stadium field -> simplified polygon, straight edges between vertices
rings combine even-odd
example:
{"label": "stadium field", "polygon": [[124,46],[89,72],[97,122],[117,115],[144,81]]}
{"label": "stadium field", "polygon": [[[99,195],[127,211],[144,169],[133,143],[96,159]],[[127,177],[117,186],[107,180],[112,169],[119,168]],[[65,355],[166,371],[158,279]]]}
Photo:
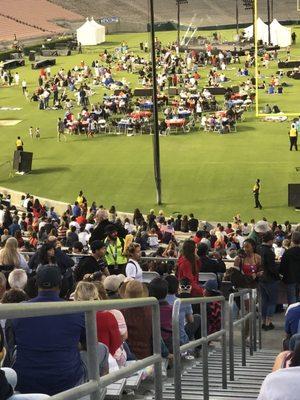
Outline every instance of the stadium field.
{"label": "stadium field", "polygon": [[[132,211],[136,206],[146,213],[153,206],[157,211],[160,207],[169,213],[179,212],[184,213],[194,212],[198,218],[212,221],[229,220],[237,213],[241,213],[243,219],[251,218],[260,219],[264,216],[270,219],[297,221],[298,213],[287,207],[287,186],[289,182],[294,183],[300,182],[300,175],[294,168],[300,166],[300,153],[289,151],[288,131],[291,121],[280,123],[266,123],[255,117],[254,111],[246,112],[244,122],[238,123],[237,132],[223,135],[198,130],[191,133],[160,137],[163,202],[163,207],[154,206],[156,198],[153,170],[152,136],[146,135],[136,137],[101,135],[88,139],[84,136],[68,136],[67,143],[56,141],[56,119],[64,114],[64,110],[38,111],[38,103],[25,101],[20,87],[0,88],[0,107],[21,107],[19,111],[0,111],[0,120],[22,120],[18,124],[11,126],[0,126],[0,185],[6,187],[57,200],[72,202],[80,189],[84,191],[89,202],[93,200],[108,207],[113,204],[121,211]],[[69,57],[57,57],[57,64],[52,71],[62,68],[68,70],[83,60],[90,65],[104,49],[113,50],[125,39],[131,51],[139,52],[139,43],[150,38],[145,34],[108,35],[108,41],[105,45],[84,49],[84,55],[75,54]],[[10,167],[8,161],[12,159],[16,138],[19,134],[23,138],[25,150],[34,152],[33,171],[30,175],[9,177]],[[299,112],[296,80],[290,94],[279,98],[273,95],[271,104],[277,104],[285,112]],[[18,69],[21,81],[26,78],[30,95],[38,85],[38,71],[30,69],[30,63],[26,60],[26,66]],[[263,210],[254,210],[252,187],[257,177],[262,181],[261,199]],[[237,69],[242,65],[234,64],[226,74],[231,80],[230,84],[240,83],[241,79],[237,74]],[[131,82],[131,88],[138,87],[137,75],[121,72],[113,75],[120,78],[124,77]],[[28,133],[29,126],[40,127],[41,140],[31,140]],[[175,40],[176,32],[157,33],[157,37],[165,43]],[[105,90],[98,87],[90,102],[101,101]],[[292,46],[292,59],[300,58],[300,45]],[[201,68],[202,86],[206,80],[208,69]],[[232,40],[233,31],[223,31],[222,36]],[[260,97],[260,108],[269,100],[266,94]],[[275,65],[270,65],[269,73],[275,69]],[[75,107],[75,115],[81,108]],[[300,30],[296,30],[300,40]]]}

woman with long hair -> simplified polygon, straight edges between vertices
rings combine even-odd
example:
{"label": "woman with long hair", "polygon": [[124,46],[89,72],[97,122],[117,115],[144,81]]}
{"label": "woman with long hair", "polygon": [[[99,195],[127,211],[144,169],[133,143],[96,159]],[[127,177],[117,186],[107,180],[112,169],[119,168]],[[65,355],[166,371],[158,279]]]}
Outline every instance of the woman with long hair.
{"label": "woman with long hair", "polygon": [[239,267],[242,273],[249,277],[253,277],[257,275],[261,268],[261,257],[256,251],[256,246],[254,240],[248,238],[243,243],[243,251],[239,253],[234,262],[234,267]]}
{"label": "woman with long hair", "polygon": [[39,250],[39,257],[38,255],[39,263],[37,264],[42,265],[56,265],[55,252],[55,245],[53,242],[50,242],[43,244]]}
{"label": "woman with long hair", "polygon": [[8,271],[10,271],[16,268],[21,268],[27,271],[29,271],[28,265],[23,255],[21,255],[18,251],[18,242],[16,238],[12,237],[11,237],[7,239],[7,240],[4,247],[0,252],[0,269]]}
{"label": "woman with long hair", "polygon": [[183,243],[182,252],[178,260],[177,267],[177,279],[180,280],[187,278],[191,282],[192,288],[191,295],[196,297],[203,296],[203,289],[199,285],[199,275],[201,264],[199,257],[196,254],[196,246],[194,240],[188,239]]}
{"label": "woman with long hair", "polygon": [[[122,340],[119,329],[117,321],[115,317],[111,312],[105,311],[98,311],[96,315],[97,331],[98,341],[104,344],[108,347],[110,355],[115,358],[115,354],[119,352],[119,349],[122,353]],[[80,281],[77,285],[75,290],[74,297],[75,301],[87,301],[100,300],[99,295],[98,289],[94,283],[90,282]],[[126,361],[126,358],[123,364],[124,365]]]}

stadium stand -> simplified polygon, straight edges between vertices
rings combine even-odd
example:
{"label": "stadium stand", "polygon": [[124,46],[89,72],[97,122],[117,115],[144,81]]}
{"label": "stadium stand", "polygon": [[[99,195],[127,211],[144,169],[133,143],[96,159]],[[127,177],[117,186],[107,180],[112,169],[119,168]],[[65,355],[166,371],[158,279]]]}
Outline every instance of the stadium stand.
{"label": "stadium stand", "polygon": [[[57,25],[55,21],[59,21],[66,24],[82,20],[82,16],[73,12],[67,10],[46,0],[41,0],[37,1],[33,0],[28,0],[25,2],[17,0],[11,2],[2,2],[0,15],[1,19],[0,32],[0,41],[12,40],[12,35],[15,33],[18,38],[31,38],[51,35],[65,32],[69,28]],[[34,15],[32,12],[33,8],[35,11]]]}
{"label": "stadium stand", "polygon": [[[116,1],[102,0],[100,9],[96,0],[90,0],[83,2],[79,2],[75,0],[53,0],[53,2],[73,11],[86,16],[92,15],[96,18],[114,16],[118,16],[120,20],[132,22],[138,21],[148,23],[148,0],[120,0]],[[195,16],[194,24],[200,26],[210,26],[231,24],[235,24],[235,17],[232,11],[235,7],[235,0],[219,1],[204,0],[200,2],[197,0],[189,0],[188,4],[182,6],[181,15],[182,24],[188,24],[193,16]],[[155,1],[155,17],[156,21],[165,21],[176,20],[177,10],[175,4],[175,0]],[[288,0],[274,4],[274,16],[281,20],[294,20],[296,13],[296,1]],[[251,22],[251,11],[245,11],[241,0],[240,3],[240,23],[244,23]],[[267,14],[265,2],[259,2],[259,15],[265,19]]]}

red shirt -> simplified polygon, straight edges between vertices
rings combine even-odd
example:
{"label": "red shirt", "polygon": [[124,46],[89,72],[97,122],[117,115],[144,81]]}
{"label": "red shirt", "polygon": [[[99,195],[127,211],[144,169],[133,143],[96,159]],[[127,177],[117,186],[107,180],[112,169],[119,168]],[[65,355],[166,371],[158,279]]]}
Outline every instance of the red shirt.
{"label": "red shirt", "polygon": [[196,259],[196,273],[194,276],[192,272],[192,267],[190,261],[185,258],[184,256],[180,256],[178,260],[177,278],[180,280],[184,278],[188,278],[190,280],[192,287],[191,295],[197,297],[202,297],[203,295],[203,290],[201,286],[200,288],[199,281],[199,276],[198,276],[200,271],[201,263],[199,259]]}
{"label": "red shirt", "polygon": [[108,348],[111,355],[114,355],[117,349],[121,346],[122,342],[118,325],[117,321],[114,315],[109,312],[105,311],[99,311],[96,315],[97,333],[98,341],[106,345]]}

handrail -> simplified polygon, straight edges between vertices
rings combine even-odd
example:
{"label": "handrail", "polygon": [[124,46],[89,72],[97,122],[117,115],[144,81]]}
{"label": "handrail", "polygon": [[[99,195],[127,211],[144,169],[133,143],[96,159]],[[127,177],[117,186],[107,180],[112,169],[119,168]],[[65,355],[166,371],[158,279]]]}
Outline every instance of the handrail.
{"label": "handrail", "polygon": [[[80,399],[84,396],[90,394],[92,400],[100,400],[104,389],[110,384],[133,374],[145,368],[154,364],[155,394],[155,400],[162,400],[162,370],[161,365],[162,361],[161,352],[160,311],[158,301],[152,297],[150,298],[113,300],[101,301],[67,302],[24,303],[14,304],[3,304],[0,308],[0,319],[6,319],[23,318],[52,315],[60,315],[78,313],[85,313],[85,319],[87,346],[87,361],[89,381],[79,386],[57,394],[51,398],[55,400],[75,400]],[[119,370],[100,378],[99,373],[99,367],[97,357],[97,344],[98,346],[96,319],[96,312],[101,310],[126,309],[151,305],[152,312],[153,350],[153,355],[132,364]]]}
{"label": "handrail", "polygon": [[[238,292],[230,294],[229,299],[229,357],[230,379],[232,382],[234,379],[234,327],[241,325],[241,337],[242,359],[242,366],[246,366],[246,339],[245,335],[246,327],[246,321],[250,319],[249,328],[250,342],[249,340],[250,355],[253,355],[253,328],[254,330],[253,321],[254,316],[253,307],[253,295],[251,289],[243,289]],[[240,298],[240,305],[241,317],[235,321],[233,321],[233,315],[234,299],[236,298]],[[246,296],[249,296],[249,311],[246,315],[246,311],[245,304]]]}
{"label": "handrail", "polygon": [[[225,315],[225,298],[222,296],[215,296],[217,297],[194,298],[178,298],[173,305],[172,321],[173,343],[174,365],[174,378],[175,400],[182,400],[181,375],[181,352],[202,345],[202,350],[203,400],[209,400],[209,386],[208,363],[208,342],[216,339],[220,337],[222,338],[222,386],[225,390],[227,387],[226,342]],[[180,346],[179,318],[180,306],[183,304],[200,304],[201,310],[201,338]],[[216,301],[221,302],[221,330],[207,336],[207,311],[206,304]]]}

